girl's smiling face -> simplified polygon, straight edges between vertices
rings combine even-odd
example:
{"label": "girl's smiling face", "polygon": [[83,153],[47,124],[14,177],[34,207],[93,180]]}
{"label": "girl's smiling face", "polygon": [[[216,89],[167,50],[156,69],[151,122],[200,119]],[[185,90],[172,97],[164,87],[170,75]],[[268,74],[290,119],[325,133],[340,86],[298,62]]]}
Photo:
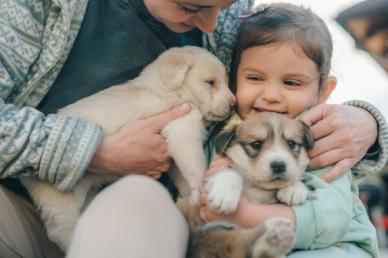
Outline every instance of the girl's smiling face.
{"label": "girl's smiling face", "polygon": [[320,103],[325,102],[336,85],[336,81],[334,77],[329,77],[325,85],[320,86],[320,76],[316,64],[309,58],[304,53],[302,49],[292,44],[283,43],[279,44],[270,44],[252,47],[242,51],[237,73],[236,83],[237,87],[236,91],[237,107],[238,112],[243,119],[252,113],[270,111],[284,114],[291,118],[295,118],[305,110]]}

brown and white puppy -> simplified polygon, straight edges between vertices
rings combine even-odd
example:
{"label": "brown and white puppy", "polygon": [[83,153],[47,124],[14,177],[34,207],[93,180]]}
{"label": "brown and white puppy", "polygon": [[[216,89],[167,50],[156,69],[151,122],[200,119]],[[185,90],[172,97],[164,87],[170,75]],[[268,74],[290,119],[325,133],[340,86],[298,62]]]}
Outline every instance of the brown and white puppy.
{"label": "brown and white puppy", "polygon": [[284,203],[290,205],[303,203],[307,198],[308,190],[300,180],[309,162],[307,150],[313,147],[314,140],[311,131],[301,122],[276,113],[261,113],[250,117],[238,125],[220,134],[216,141],[218,152],[222,152],[232,160],[231,167],[209,177],[205,187],[209,194],[210,205],[221,212],[230,213],[236,209],[242,190],[251,202],[260,203]]}
{"label": "brown and white puppy", "polygon": [[[301,122],[276,113],[260,113],[221,133],[216,140],[217,151],[225,154],[232,162],[230,167],[212,175],[207,180],[205,188],[208,193],[209,203],[215,210],[225,213],[230,213],[236,210],[241,195],[243,192],[252,203],[284,203],[288,205],[302,204],[308,196],[308,190],[301,180],[309,161],[307,150],[313,147],[313,137],[311,131]],[[250,257],[254,258],[267,257],[280,257],[289,252],[292,248],[294,237],[294,229],[290,220],[283,218],[272,218],[253,229],[243,229],[233,225],[226,226],[218,223],[202,226],[193,229],[189,250],[189,258],[206,257],[220,257],[237,258]]]}
{"label": "brown and white puppy", "polygon": [[[170,122],[161,132],[166,139],[168,152],[175,162],[181,174],[177,173],[173,174],[174,179],[181,176],[188,185],[189,190],[195,191],[202,183],[207,164],[202,147],[202,143],[206,134],[206,127],[209,121],[223,120],[228,116],[229,112],[235,101],[235,97],[228,88],[227,75],[224,66],[214,55],[198,47],[171,48],[163,53],[152,63],[146,67],[138,77],[119,85],[113,86],[74,103],[59,110],[58,115],[63,115],[76,117],[99,124],[107,136],[116,132],[127,123],[139,119],[149,117],[168,110],[175,106],[184,102],[192,103],[192,111],[184,117]],[[66,252],[76,222],[80,214],[89,201],[97,192],[96,186],[112,181],[117,177],[95,174],[89,172],[81,179],[72,192],[66,193],[60,192],[47,182],[32,177],[23,179],[23,182],[39,210],[50,239],[59,245]]]}

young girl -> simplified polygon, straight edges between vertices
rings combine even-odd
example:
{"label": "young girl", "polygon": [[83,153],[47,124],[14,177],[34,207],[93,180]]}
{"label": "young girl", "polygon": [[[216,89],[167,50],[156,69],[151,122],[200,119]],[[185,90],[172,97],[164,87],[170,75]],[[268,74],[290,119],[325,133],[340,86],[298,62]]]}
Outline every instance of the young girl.
{"label": "young girl", "polygon": [[[297,118],[306,110],[327,100],[336,85],[336,79],[329,75],[332,52],[332,38],[324,22],[308,9],[288,4],[274,4],[263,8],[243,19],[231,69],[231,83],[237,99],[237,112],[241,119],[245,119],[249,114],[266,111],[280,113],[292,118]],[[302,205],[291,207],[282,204],[270,205],[252,204],[243,195],[236,211],[231,214],[220,214],[211,209],[205,193],[201,195],[202,208],[201,213],[202,218],[207,221],[223,219],[245,227],[253,227],[274,216],[289,217],[296,225],[296,241],[293,252],[288,256],[293,258],[306,257],[339,257],[343,258],[368,257],[377,257],[377,243],[375,231],[358,196],[357,184],[352,180],[352,174],[348,173],[330,184],[319,178],[327,169],[306,172],[305,183],[311,191],[309,199]],[[227,165],[225,158],[216,157],[210,165],[209,174],[216,171]]]}

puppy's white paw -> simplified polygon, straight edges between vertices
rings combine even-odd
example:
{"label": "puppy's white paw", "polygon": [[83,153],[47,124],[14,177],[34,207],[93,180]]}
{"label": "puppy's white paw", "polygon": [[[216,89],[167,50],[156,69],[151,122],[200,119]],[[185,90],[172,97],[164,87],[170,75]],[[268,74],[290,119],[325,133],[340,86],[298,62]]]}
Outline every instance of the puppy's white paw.
{"label": "puppy's white paw", "polygon": [[264,233],[260,234],[257,240],[252,244],[251,249],[251,256],[249,257],[256,258],[262,257],[263,254],[268,255],[265,257],[280,257],[288,253],[292,250],[295,239],[294,226],[290,220],[286,218],[271,218],[266,221],[260,226],[264,228]]}
{"label": "puppy's white paw", "polygon": [[302,182],[299,181],[294,184],[285,188],[279,190],[277,194],[277,197],[279,201],[286,204],[290,206],[292,205],[296,205],[304,203],[308,196],[309,192],[309,191],[306,187]]}
{"label": "puppy's white paw", "polygon": [[232,169],[228,168],[209,177],[205,186],[205,190],[209,193],[208,196],[209,202],[213,209],[223,213],[230,213],[236,210],[239,202],[243,185],[243,181],[240,175]]}

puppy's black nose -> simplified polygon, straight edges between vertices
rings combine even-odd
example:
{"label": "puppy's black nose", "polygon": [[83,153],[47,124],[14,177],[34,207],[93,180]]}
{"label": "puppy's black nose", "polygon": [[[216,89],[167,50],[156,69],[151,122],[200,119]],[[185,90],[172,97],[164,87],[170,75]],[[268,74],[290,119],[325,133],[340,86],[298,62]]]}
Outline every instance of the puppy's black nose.
{"label": "puppy's black nose", "polygon": [[278,174],[282,173],[286,171],[286,164],[282,161],[275,161],[271,162],[270,166],[273,172],[273,173]]}

